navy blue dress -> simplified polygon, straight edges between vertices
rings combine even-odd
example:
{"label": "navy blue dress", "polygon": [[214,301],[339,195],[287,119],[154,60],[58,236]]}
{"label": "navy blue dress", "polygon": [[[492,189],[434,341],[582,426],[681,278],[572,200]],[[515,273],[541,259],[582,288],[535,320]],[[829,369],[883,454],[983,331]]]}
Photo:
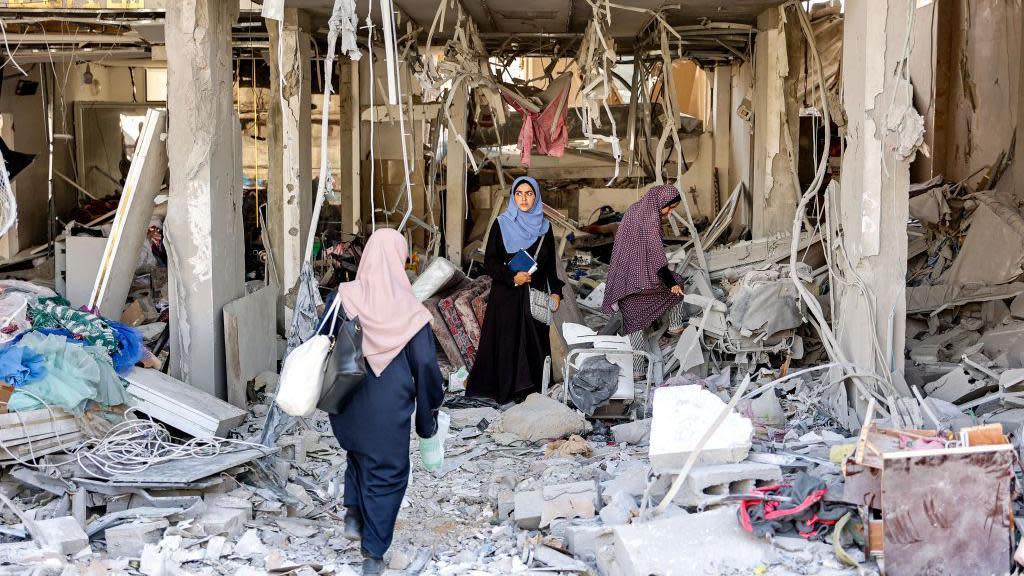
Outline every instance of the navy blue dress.
{"label": "navy blue dress", "polygon": [[382,558],[392,542],[394,527],[407,486],[410,470],[410,421],[414,411],[417,435],[424,438],[431,437],[436,433],[436,416],[444,398],[443,379],[438,367],[435,341],[430,326],[426,325],[410,341],[379,377],[367,370],[367,380],[354,394],[340,414],[329,416],[333,431],[341,446],[347,453],[347,467],[345,475],[344,504],[349,513],[361,514],[363,519],[362,548],[372,556]]}

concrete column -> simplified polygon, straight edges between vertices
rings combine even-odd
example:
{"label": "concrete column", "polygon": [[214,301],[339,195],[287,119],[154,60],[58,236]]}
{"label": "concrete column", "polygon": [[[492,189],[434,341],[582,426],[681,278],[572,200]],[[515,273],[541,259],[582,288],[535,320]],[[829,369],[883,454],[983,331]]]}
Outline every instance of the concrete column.
{"label": "concrete column", "polygon": [[784,23],[777,8],[770,8],[758,17],[758,33],[755,50],[754,124],[753,223],[753,238],[760,238],[790,232],[801,189],[796,175],[800,101],[797,97],[796,80],[797,74],[795,57],[803,53],[797,25],[793,18]]}
{"label": "concrete column", "polygon": [[[342,171],[340,186],[342,199],[342,212],[343,230],[348,233],[356,234],[360,231],[361,211],[361,164],[362,160],[361,143],[361,121],[359,61],[352,61],[346,65],[342,64],[340,68],[342,85],[340,91],[342,96],[341,115],[341,136],[340,140]],[[345,171],[346,164],[349,168],[349,173],[346,178]]]}
{"label": "concrete column", "polygon": [[[889,352],[893,348],[895,369],[902,372],[904,351],[906,307],[907,234],[909,171],[910,157],[902,157],[894,150],[899,134],[887,130],[886,115],[892,102],[897,110],[912,96],[909,84],[896,78],[893,73],[901,56],[907,23],[906,3],[890,0],[886,2],[851,2],[846,9],[842,68],[844,105],[848,119],[846,149],[843,158],[839,205],[844,246],[856,274],[847,272],[847,279],[852,282],[859,277],[867,291],[854,285],[848,287],[838,286],[838,321],[835,325],[839,343],[847,358],[862,371],[882,375],[890,373]],[[878,358],[873,341],[880,343],[883,359]],[[892,320],[892,338],[889,334],[890,316]]]}
{"label": "concrete column", "polygon": [[233,105],[231,27],[238,15],[238,4],[219,0],[178,0],[168,4],[165,27],[168,56],[168,155],[170,178],[169,210],[165,225],[170,257],[171,353],[171,373],[195,387],[225,399],[226,394],[222,307],[244,294],[244,261],[241,210],[241,141],[239,121]]}
{"label": "concrete column", "polygon": [[1022,39],[1020,43],[1021,52],[1016,58],[1010,60],[1018,62],[1020,76],[1017,86],[1018,97],[1016,115],[1017,136],[1015,158],[1013,164],[1015,188],[1017,198],[1024,199],[1024,65],[1020,65],[1021,60],[1024,60],[1024,6],[1019,9],[1021,15],[1020,32]]}
{"label": "concrete column", "polygon": [[[447,150],[447,177],[445,219],[445,229],[446,249],[449,260],[461,267],[464,235],[465,213],[466,152],[449,128]],[[453,120],[455,131],[465,136],[467,115],[468,94],[464,82],[460,82],[455,93],[450,113]]]}
{"label": "concrete column", "polygon": [[[286,8],[284,14],[283,31],[279,31],[279,22],[269,21],[272,85],[271,117],[278,116],[270,122],[274,128],[281,126],[269,150],[272,181],[278,173],[279,184],[273,182],[268,193],[268,226],[272,232],[271,239],[281,278],[281,289],[286,292],[294,286],[302,263],[313,203],[310,71],[310,44],[308,18],[302,10]],[[284,99],[279,95],[283,81]]]}
{"label": "concrete column", "polygon": [[716,66],[713,75],[713,88],[712,115],[714,146],[714,157],[713,166],[718,170],[719,195],[719,206],[723,205],[733,190],[730,186],[731,146],[732,92],[732,66]]}

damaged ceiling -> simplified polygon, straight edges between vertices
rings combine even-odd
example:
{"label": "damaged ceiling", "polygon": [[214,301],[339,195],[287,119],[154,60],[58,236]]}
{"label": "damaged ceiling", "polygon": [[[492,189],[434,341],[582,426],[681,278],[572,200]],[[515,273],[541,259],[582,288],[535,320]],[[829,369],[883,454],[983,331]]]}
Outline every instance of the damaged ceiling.
{"label": "damaged ceiling", "polygon": [[[529,34],[582,34],[593,15],[588,0],[565,0],[558,2],[547,0],[480,0],[473,2],[462,2],[463,7],[473,18],[483,36]],[[675,26],[697,25],[708,21],[753,24],[761,11],[784,3],[778,0],[737,0],[713,2],[698,0],[680,0],[674,3],[661,0],[619,0],[618,6],[651,11],[663,10],[669,23]],[[628,47],[653,18],[650,12],[619,8],[613,4],[611,33],[623,47]],[[394,5],[422,28],[429,29],[439,5],[438,0],[395,0]],[[325,22],[334,0],[286,0],[285,6],[308,10]],[[454,11],[449,9],[442,30],[450,31],[455,21]],[[370,0],[357,0],[357,14],[367,14]],[[379,15],[379,8],[374,1],[374,10]]]}

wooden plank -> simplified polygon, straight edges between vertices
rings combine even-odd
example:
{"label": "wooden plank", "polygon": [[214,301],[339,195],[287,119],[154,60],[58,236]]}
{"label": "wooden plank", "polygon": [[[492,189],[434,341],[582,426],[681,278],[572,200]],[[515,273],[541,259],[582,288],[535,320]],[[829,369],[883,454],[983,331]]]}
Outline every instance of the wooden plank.
{"label": "wooden plank", "polygon": [[246,412],[222,400],[158,371],[144,368],[135,368],[124,377],[130,384],[128,392],[147,406],[139,408],[144,412],[161,409],[162,413],[158,418],[170,425],[183,430],[187,427],[195,428],[197,423],[205,423],[206,436],[213,435],[222,436],[244,419]]}
{"label": "wooden plank", "polygon": [[244,410],[247,406],[246,390],[248,382],[264,371],[276,371],[277,363],[277,348],[275,334],[278,287],[271,285],[227,304],[223,310],[228,402]]}
{"label": "wooden plank", "polygon": [[886,573],[912,576],[935,574],[1004,574],[1010,565],[1010,542],[1012,522],[1011,483],[1014,454],[1012,445],[941,449],[885,454],[882,476],[882,502]]}
{"label": "wooden plank", "polygon": [[113,224],[100,265],[89,301],[90,306],[98,309],[104,317],[119,319],[133,280],[139,252],[143,244],[153,211],[154,203],[168,169],[165,134],[167,130],[167,111],[160,109],[150,109],[146,115],[146,120],[129,170]]}

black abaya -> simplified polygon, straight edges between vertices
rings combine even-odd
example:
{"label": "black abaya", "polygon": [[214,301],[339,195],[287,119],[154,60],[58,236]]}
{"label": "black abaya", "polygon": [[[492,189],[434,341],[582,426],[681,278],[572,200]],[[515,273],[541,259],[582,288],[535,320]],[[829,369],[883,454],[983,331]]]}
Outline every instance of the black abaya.
{"label": "black abaya", "polygon": [[521,399],[532,392],[539,391],[545,359],[550,353],[549,327],[534,320],[530,312],[529,287],[548,291],[561,296],[563,284],[557,277],[554,237],[550,229],[525,251],[532,256],[537,252],[537,242],[544,242],[536,259],[538,269],[533,273],[531,283],[518,287],[514,285],[514,274],[506,264],[514,255],[505,251],[499,222],[495,222],[488,237],[484,266],[487,273],[493,279],[475,362],[467,382],[466,396],[491,398],[500,403]]}

